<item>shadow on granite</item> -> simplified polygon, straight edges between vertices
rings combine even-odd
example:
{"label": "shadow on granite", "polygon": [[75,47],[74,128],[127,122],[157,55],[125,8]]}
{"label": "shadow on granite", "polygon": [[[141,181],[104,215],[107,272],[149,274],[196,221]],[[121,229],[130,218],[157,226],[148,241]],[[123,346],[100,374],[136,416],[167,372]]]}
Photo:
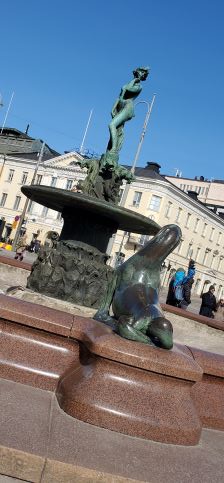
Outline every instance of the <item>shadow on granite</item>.
{"label": "shadow on granite", "polygon": [[203,430],[200,444],[196,446],[179,446],[155,442],[129,436],[97,427],[73,418],[60,409],[55,394],[40,389],[6,380],[1,380],[1,406],[5,410],[0,412],[1,424],[0,472],[12,476],[33,482],[56,483],[78,481],[99,481],[107,483],[128,481],[128,479],[153,483],[190,482],[198,483],[223,482],[224,463],[223,458],[224,433],[212,430]]}
{"label": "shadow on granite", "polygon": [[224,426],[223,388],[224,370],[224,357],[175,343],[173,350],[169,351],[126,340],[113,333],[110,328],[89,318],[76,316],[71,314],[2,295],[0,295],[0,315],[2,358],[1,376],[7,379],[54,392],[62,409],[73,417],[94,425],[146,439],[181,445],[194,445],[199,442],[202,426],[222,430]]}

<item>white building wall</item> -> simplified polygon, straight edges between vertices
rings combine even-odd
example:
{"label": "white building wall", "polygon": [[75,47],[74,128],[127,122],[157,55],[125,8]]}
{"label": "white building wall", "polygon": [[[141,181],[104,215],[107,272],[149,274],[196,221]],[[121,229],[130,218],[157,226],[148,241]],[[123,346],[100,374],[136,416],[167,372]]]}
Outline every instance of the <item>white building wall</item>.
{"label": "white building wall", "polygon": [[[165,260],[165,267],[162,273],[162,284],[167,286],[171,272],[182,265],[186,270],[191,257],[196,258],[196,272],[194,290],[199,294],[211,283],[215,284],[219,294],[223,296],[224,276],[224,221],[202,205],[192,199],[183,191],[176,188],[184,181],[179,178],[168,177],[171,182],[175,181],[176,186],[166,181],[143,178],[138,178],[129,187],[128,194],[124,204],[125,207],[151,218],[161,226],[171,223],[175,223],[179,225],[182,231],[182,244]],[[26,198],[20,191],[23,172],[28,172],[26,184],[31,183],[35,168],[36,162],[0,155],[0,201],[4,192],[8,195],[5,205],[0,207],[0,217],[4,216],[8,224],[12,223],[16,215],[21,215]],[[72,179],[75,186],[80,179],[85,179],[85,171],[81,171],[78,165],[70,165],[70,162],[81,158],[77,153],[69,153],[45,162],[39,167],[38,174],[43,176],[40,184],[50,186],[52,181],[52,177],[56,177],[56,188],[66,188],[68,178]],[[31,211],[26,214],[27,241],[31,241],[34,232],[40,231],[38,237],[43,243],[48,232],[54,230],[60,233],[62,226],[62,222],[58,217],[58,213],[49,209],[44,216],[44,206],[34,203]],[[121,248],[127,258],[133,254],[139,247],[140,236],[132,233],[124,235],[122,231],[118,231],[110,244],[110,253],[113,264],[116,254]],[[224,203],[224,184],[217,183],[218,187],[208,182],[201,182],[210,190],[209,199],[214,199],[218,197],[219,204]],[[16,196],[21,196],[20,204],[18,209],[14,209],[14,205]],[[13,179],[8,181],[10,168],[15,171]],[[161,198],[159,206],[155,209],[155,197]],[[136,203],[136,192],[141,194],[139,202]],[[190,180],[193,185],[199,184],[199,180]],[[13,239],[15,231],[10,235]],[[204,233],[205,223],[207,227]]]}
{"label": "white building wall", "polygon": [[[0,203],[4,192],[8,195],[4,206],[0,206],[0,217],[5,217],[7,225],[11,225],[17,215],[21,215],[26,199],[21,190],[23,172],[29,173],[25,184],[31,184],[36,165],[36,161],[18,158],[13,158],[13,156],[4,156],[0,155]],[[45,185],[50,186],[52,181],[52,177],[56,178],[56,187],[65,189],[67,185],[67,180],[72,180],[75,186],[79,179],[83,179],[86,175],[80,169],[78,165],[69,166],[70,162],[81,157],[76,153],[68,153],[67,155],[63,155],[53,160],[49,160],[41,164],[38,170],[38,175],[42,176],[41,185]],[[27,210],[25,218],[27,221],[26,225],[27,241],[30,242],[35,232],[39,231],[38,239],[42,242],[45,242],[46,235],[49,231],[54,230],[61,232],[62,226],[62,221],[57,218],[59,214],[55,211],[50,209],[46,211],[43,206],[37,203],[32,203],[32,210]],[[16,196],[21,196],[21,200],[18,208],[14,210]],[[9,177],[9,173],[13,168],[14,174],[12,180],[8,181]],[[13,239],[15,234],[16,228],[11,233],[10,238]]]}
{"label": "white building wall", "polygon": [[[130,186],[124,206],[153,219],[161,226],[172,223],[178,224],[182,231],[182,243],[167,258],[165,264],[166,266],[162,273],[162,285],[168,286],[171,272],[182,266],[186,271],[190,258],[196,258],[196,269],[195,283],[193,287],[193,291],[198,294],[205,290],[212,283],[216,285],[218,297],[224,294],[224,262],[223,257],[224,251],[224,221],[207,208],[192,199],[185,193],[180,192],[176,187],[165,181],[150,179],[139,178]],[[120,230],[114,238],[113,246],[110,253],[112,265],[116,258],[116,253],[121,250],[125,255],[125,259],[131,256],[139,247],[140,236],[133,233],[124,235]],[[150,203],[155,196],[161,198],[158,210],[150,209]],[[141,198],[138,206],[133,206],[133,202],[136,198],[136,192],[141,193]],[[205,223],[207,227],[204,233]]]}

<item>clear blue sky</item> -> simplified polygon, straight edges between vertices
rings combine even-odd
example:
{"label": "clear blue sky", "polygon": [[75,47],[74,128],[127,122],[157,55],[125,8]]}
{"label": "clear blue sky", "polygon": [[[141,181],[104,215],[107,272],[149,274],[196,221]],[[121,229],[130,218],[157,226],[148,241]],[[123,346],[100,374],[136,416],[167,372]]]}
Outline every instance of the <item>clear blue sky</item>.
{"label": "clear blue sky", "polygon": [[[111,108],[123,84],[131,79],[133,69],[139,66],[150,65],[151,75],[144,84],[140,99],[150,101],[154,92],[157,96],[138,164],[142,166],[148,161],[154,160],[162,165],[162,172],[173,175],[176,167],[186,176],[204,175],[208,178],[223,178],[224,138],[224,6],[223,0],[72,0],[12,0],[8,2],[1,2],[1,47],[0,90],[5,105],[0,111],[0,124],[2,124],[11,93],[16,92],[7,123],[8,126],[24,130],[29,122],[31,136],[43,139],[53,148],[60,151],[71,150],[80,145],[90,109],[94,110],[85,145],[99,153],[104,152],[108,139],[108,126]],[[145,105],[138,105],[136,109],[136,117],[125,126],[125,142],[120,155],[120,163],[131,164],[136,150],[145,114]]]}

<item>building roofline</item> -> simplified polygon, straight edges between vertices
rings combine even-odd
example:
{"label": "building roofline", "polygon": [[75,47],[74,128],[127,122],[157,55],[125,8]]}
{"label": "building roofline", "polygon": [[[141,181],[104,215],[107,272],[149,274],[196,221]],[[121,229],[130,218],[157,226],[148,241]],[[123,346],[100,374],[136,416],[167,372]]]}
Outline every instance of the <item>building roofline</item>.
{"label": "building roofline", "polygon": [[[219,223],[223,226],[224,222],[224,220],[218,215],[212,211],[203,203],[199,200],[195,200],[189,196],[186,192],[182,190],[163,175],[154,172],[154,176],[138,176],[137,172],[138,168],[136,168],[135,177],[136,175],[136,182],[137,180],[138,179],[144,181],[148,180],[148,181],[153,183],[158,182],[171,187],[174,192],[177,192],[178,196],[180,196],[191,204],[192,204],[197,208],[201,208],[205,213],[210,215],[212,217]],[[146,168],[142,168],[142,172],[145,169],[145,174],[150,172],[151,173],[152,171]],[[130,166],[123,166],[129,169],[130,169]]]}
{"label": "building roofline", "polygon": [[197,179],[193,178],[190,178],[181,176],[177,176],[169,175],[166,174],[163,176],[167,177],[180,180],[193,181],[203,183],[224,183],[224,180],[220,179],[207,179],[201,180],[200,177],[197,177]]}
{"label": "building roofline", "polygon": [[[27,139],[35,140],[36,139],[32,137],[22,131],[18,130],[18,129],[5,126],[3,129],[2,135],[4,135],[5,130],[7,133],[7,131],[12,133],[13,135],[13,131],[15,134],[19,134],[19,136]],[[0,131],[2,128],[3,127],[0,127]]]}

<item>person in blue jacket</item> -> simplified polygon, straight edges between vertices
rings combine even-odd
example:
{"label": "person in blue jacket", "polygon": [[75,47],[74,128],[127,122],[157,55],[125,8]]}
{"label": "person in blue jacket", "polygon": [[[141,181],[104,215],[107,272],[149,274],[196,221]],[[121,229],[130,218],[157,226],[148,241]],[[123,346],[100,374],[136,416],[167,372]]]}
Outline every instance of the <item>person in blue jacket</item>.
{"label": "person in blue jacket", "polygon": [[193,278],[195,274],[195,264],[194,260],[190,260],[189,264],[188,269],[187,275],[185,275],[185,271],[183,268],[179,268],[170,282],[169,287],[166,303],[173,306],[181,308],[186,310],[186,309],[191,302],[191,289],[194,282]]}

